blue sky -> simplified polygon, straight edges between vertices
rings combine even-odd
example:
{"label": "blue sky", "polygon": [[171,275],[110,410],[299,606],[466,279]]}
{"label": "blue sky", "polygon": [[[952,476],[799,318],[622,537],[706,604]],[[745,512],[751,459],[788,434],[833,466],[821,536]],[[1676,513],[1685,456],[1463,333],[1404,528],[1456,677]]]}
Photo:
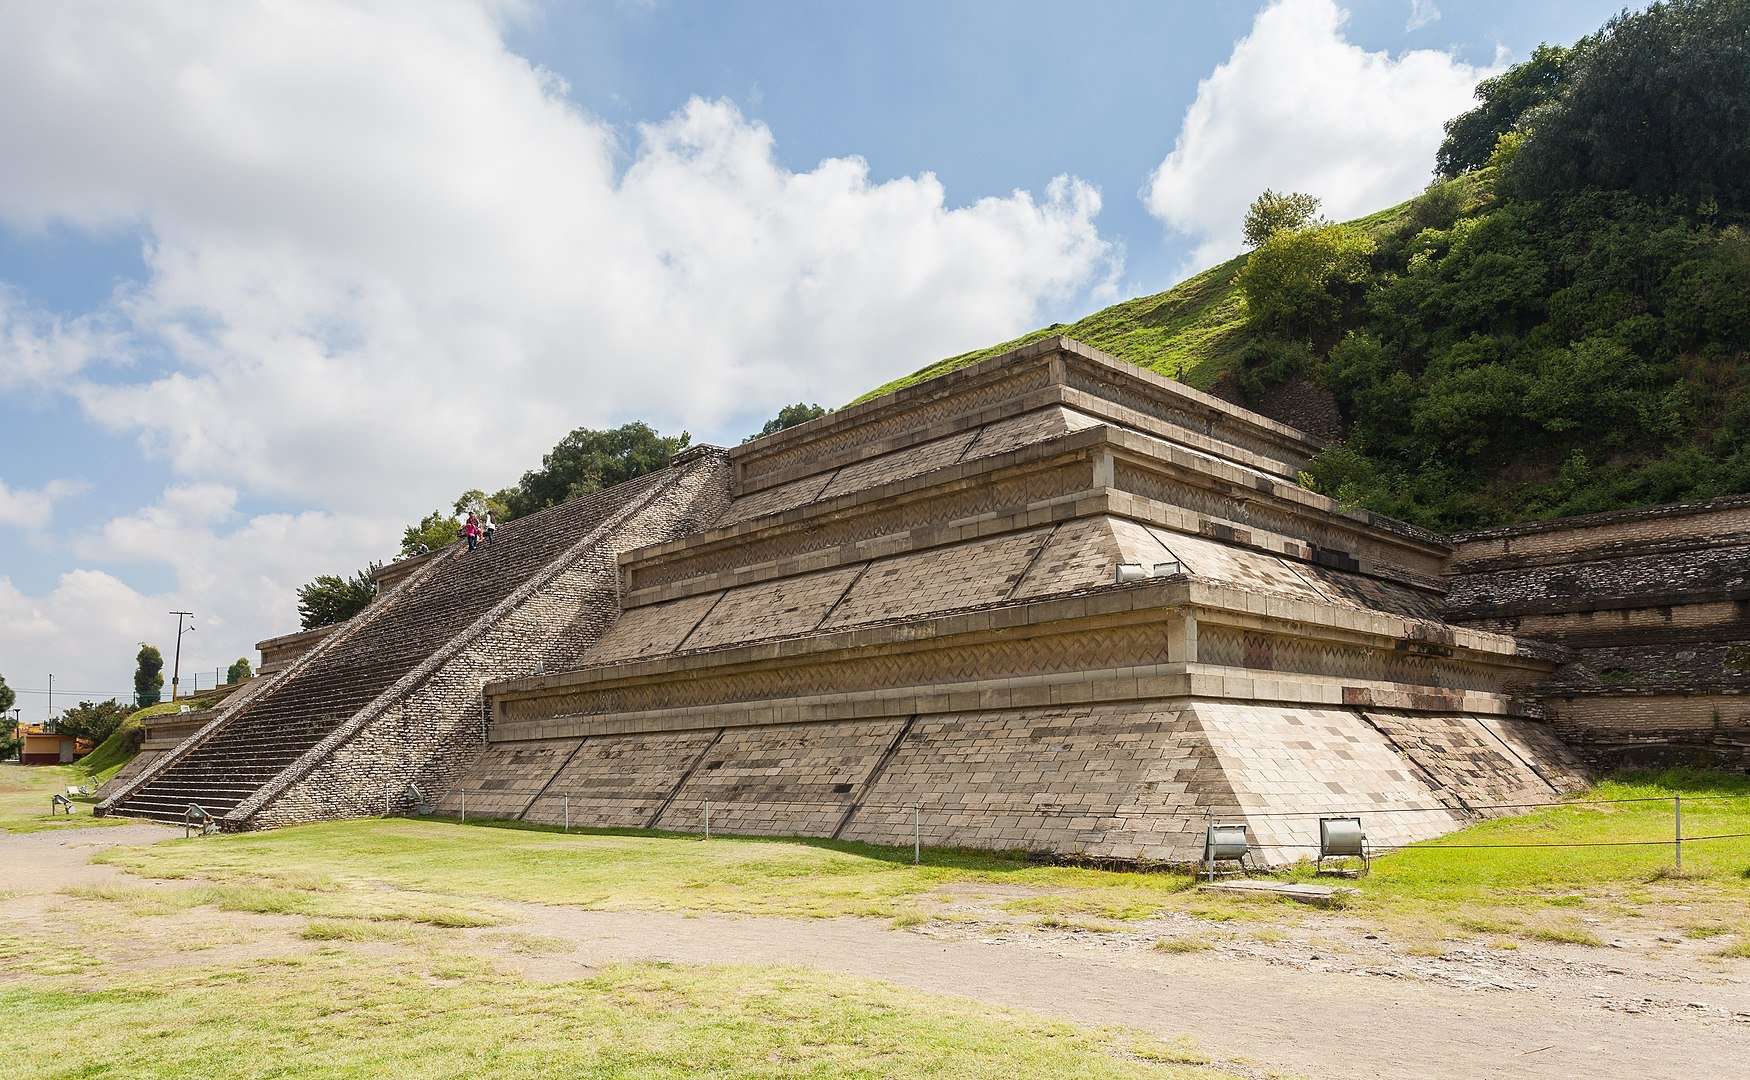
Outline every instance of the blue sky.
{"label": "blue sky", "polygon": [[15,537],[0,565],[0,670],[14,686],[124,691],[136,640],[170,644],[168,608],[200,611],[187,666],[208,672],[296,623],[291,588],[317,571],[346,571],[392,553],[398,527],[466,487],[507,484],[570,426],[642,419],[727,444],[797,397],[833,404],[927,361],[1169,285],[1235,248],[1237,209],[1264,185],[1314,191],[1338,217],[1403,199],[1425,182],[1441,120],[1462,108],[1473,82],[1544,41],[1568,41],[1599,26],[1613,4],[1296,0],[1265,4],[595,3],[523,7],[445,0],[373,7],[164,4],[128,10],[0,4],[0,93],[19,103],[0,129],[0,346],[0,513]]}

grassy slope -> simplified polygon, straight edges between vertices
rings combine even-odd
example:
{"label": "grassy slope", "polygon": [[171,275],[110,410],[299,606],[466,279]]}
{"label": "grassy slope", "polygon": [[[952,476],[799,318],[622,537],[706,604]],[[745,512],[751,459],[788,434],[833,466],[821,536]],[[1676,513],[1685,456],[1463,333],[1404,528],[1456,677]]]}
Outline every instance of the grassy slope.
{"label": "grassy slope", "polygon": [[[1233,281],[1248,257],[1242,255],[1196,275],[1162,293],[1125,301],[1094,313],[1074,323],[1042,328],[1007,342],[951,357],[889,382],[858,399],[863,400],[942,375],[1050,335],[1062,334],[1159,374],[1175,378],[1198,389],[1209,390],[1220,376],[1234,367],[1250,336],[1244,325],[1244,302]],[[1410,204],[1405,202],[1349,223],[1379,235],[1392,231],[1404,221]],[[1460,179],[1467,202],[1475,195],[1470,188],[1481,180],[1474,174]]]}
{"label": "grassy slope", "polygon": [[167,701],[140,709],[130,714],[112,734],[89,754],[75,764],[90,784],[101,785],[112,777],[138,753],[138,744],[134,736],[144,719],[160,716],[176,714],[185,706],[197,709],[207,708],[228,696],[228,693],[183,698],[176,701]]}
{"label": "grassy slope", "polygon": [[[831,1077],[890,1078],[1051,1076],[1099,1080],[1122,1077],[1229,1078],[1227,1073],[1180,1064],[1188,1054],[1136,1033],[1085,1029],[860,980],[797,970],[724,967],[619,966],[556,986],[516,977],[480,959],[435,949],[394,958],[336,946],[309,956],[280,956],[238,964],[115,977],[92,989],[62,976],[0,988],[0,1047],[12,1078],[102,1076],[202,1080],[271,1076],[336,1078],[601,1077],[676,1078]],[[45,1029],[78,1033],[77,1038],[44,1038]]]}
{"label": "grassy slope", "polygon": [[[921,868],[910,865],[911,850],[806,840],[697,838],[643,833],[578,833],[398,820],[345,822],[112,851],[100,859],[151,878],[201,877],[240,888],[323,889],[321,904],[341,903],[352,889],[369,901],[378,882],[421,893],[423,906],[454,904],[456,897],[556,903],[603,909],[706,911],[793,916],[865,915],[913,923],[951,915],[949,897],[984,885],[1029,893],[1003,909],[1051,925],[1081,919],[1136,921],[1170,910],[1214,918],[1248,917],[1229,903],[1191,890],[1185,875],[1129,873],[1040,865],[997,854],[930,852]],[[1573,930],[1575,909],[1654,915],[1669,908],[1675,928],[1706,922],[1737,951],[1750,951],[1750,837],[1687,844],[1684,879],[1669,881],[1672,795],[1684,794],[1686,836],[1750,833],[1750,779],[1674,771],[1603,783],[1588,798],[1649,800],[1608,805],[1567,805],[1489,822],[1378,860],[1347,913],[1444,934],[1455,919],[1471,920],[1471,932],[1537,938]],[[1472,849],[1453,845],[1582,843],[1644,841],[1646,846]],[[247,895],[228,900],[247,909]]]}
{"label": "grassy slope", "polygon": [[71,786],[90,786],[90,778],[77,765],[61,766],[23,766],[15,764],[0,764],[0,831],[25,832],[119,824],[121,819],[92,817],[88,799],[75,801],[75,813],[71,816],[49,813],[51,797]]}

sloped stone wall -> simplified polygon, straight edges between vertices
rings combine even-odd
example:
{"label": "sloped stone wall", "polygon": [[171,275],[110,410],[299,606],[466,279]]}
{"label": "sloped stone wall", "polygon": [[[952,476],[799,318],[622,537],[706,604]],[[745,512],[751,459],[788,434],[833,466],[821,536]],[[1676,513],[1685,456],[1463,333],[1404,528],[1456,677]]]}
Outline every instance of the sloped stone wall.
{"label": "sloped stone wall", "polygon": [[617,552],[670,539],[709,524],[728,502],[727,474],[720,456],[695,462],[590,542],[580,556],[550,575],[539,576],[408,677],[405,692],[385,709],[362,715],[308,752],[302,761],[233,812],[239,826],[252,828],[380,813],[407,805],[402,792],[414,783],[430,798],[447,794],[487,741],[487,718],[480,692],[486,681],[572,665],[613,621],[619,609]]}

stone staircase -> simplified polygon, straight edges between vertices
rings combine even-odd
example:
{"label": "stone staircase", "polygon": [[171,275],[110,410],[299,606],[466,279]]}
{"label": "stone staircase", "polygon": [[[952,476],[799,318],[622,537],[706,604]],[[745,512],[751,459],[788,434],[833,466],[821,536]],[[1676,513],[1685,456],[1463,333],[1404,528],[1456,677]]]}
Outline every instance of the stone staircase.
{"label": "stone staircase", "polygon": [[[633,522],[689,469],[678,465],[501,526],[492,545],[470,552],[461,544],[421,569],[402,586],[360,614],[255,695],[222,712],[213,723],[98,808],[99,812],[180,822],[191,803],[223,820],[369,707],[391,693],[408,695],[434,655],[467,633],[526,584],[558,563],[593,558],[607,575],[615,573],[613,551],[577,553],[572,549],[585,537],[609,524],[619,528],[603,542],[610,546],[625,528],[613,519],[631,508]],[[480,679],[511,672],[494,671],[491,656],[480,667]],[[458,706],[479,711],[478,699]],[[681,521],[682,532],[702,522]]]}

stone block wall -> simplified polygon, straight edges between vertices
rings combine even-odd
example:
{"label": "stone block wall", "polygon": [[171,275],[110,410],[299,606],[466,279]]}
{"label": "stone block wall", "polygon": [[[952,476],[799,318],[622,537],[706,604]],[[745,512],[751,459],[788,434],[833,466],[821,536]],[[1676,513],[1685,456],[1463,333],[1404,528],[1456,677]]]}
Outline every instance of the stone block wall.
{"label": "stone block wall", "polygon": [[728,502],[727,478],[721,457],[698,459],[592,534],[577,539],[581,550],[533,578],[407,676],[391,693],[392,699],[359,714],[305,754],[303,759],[232,812],[237,824],[252,828],[380,813],[406,806],[406,785],[415,784],[428,798],[446,795],[486,744],[488,718],[480,692],[487,681],[573,665],[618,616],[618,552],[671,539],[713,521]]}
{"label": "stone block wall", "polygon": [[1566,648],[1565,661],[1537,691],[1549,716],[1595,767],[1606,768],[1678,761],[1750,768],[1750,498],[1736,497],[1703,504],[1664,506],[1488,530],[1459,537],[1449,581],[1447,617],[1454,622],[1558,643]]}
{"label": "stone block wall", "polygon": [[[816,836],[903,846],[917,837],[924,845],[1065,854],[1128,861],[1195,862],[1210,821],[1245,821],[1262,864],[1286,864],[1316,853],[1318,815],[1359,812],[1373,844],[1387,846],[1427,839],[1500,812],[1499,804],[1544,804],[1584,783],[1576,762],[1537,722],[1476,716],[1283,707],[1186,698],[1085,705],[978,710],[874,719],[761,725],[494,743],[466,778],[468,814],[586,827],[620,826],[702,833],[707,802],[713,833]],[[459,789],[441,804],[447,814],[461,811]]]}

